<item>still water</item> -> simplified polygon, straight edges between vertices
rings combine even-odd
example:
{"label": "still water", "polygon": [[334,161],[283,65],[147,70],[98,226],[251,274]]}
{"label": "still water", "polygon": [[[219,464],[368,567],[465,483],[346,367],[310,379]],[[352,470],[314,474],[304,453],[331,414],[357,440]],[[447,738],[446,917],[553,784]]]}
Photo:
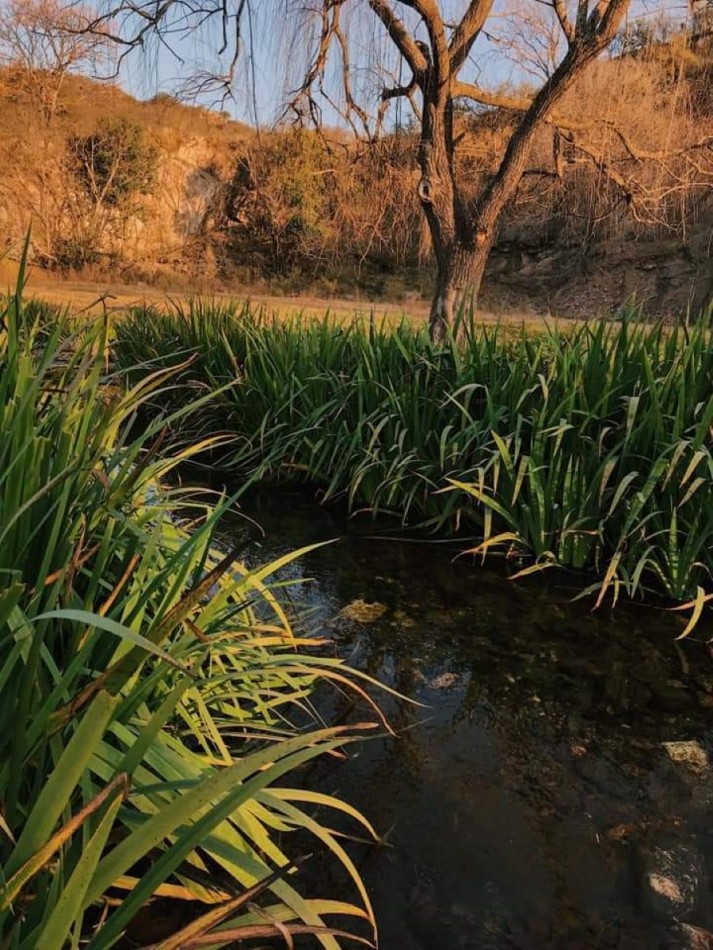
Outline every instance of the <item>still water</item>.
{"label": "still water", "polygon": [[[461,948],[650,948],[688,946],[672,916],[702,928],[713,928],[713,774],[704,763],[713,739],[713,673],[708,628],[682,644],[673,641],[683,622],[664,611],[637,607],[591,612],[591,602],[571,603],[572,593],[550,582],[511,583],[498,572],[475,568],[446,544],[376,538],[374,526],[355,527],[299,495],[281,494],[277,500],[252,500],[248,511],[265,533],[237,520],[228,533],[244,542],[247,562],[259,564],[297,547],[338,537],[340,541],[304,556],[281,579],[312,582],[287,588],[285,596],[308,629],[330,634],[340,655],[423,705],[381,698],[397,736],[368,741],[348,762],[323,768],[309,780],[361,807],[385,839],[383,846],[356,846],[354,852],[373,899],[383,950],[457,950]],[[350,897],[346,884],[327,865],[317,871],[320,894]],[[668,874],[681,896],[674,903],[651,888],[651,881]],[[663,742],[691,742],[694,762],[674,762],[682,747],[665,748]],[[334,699],[325,705],[330,714],[348,714]]]}

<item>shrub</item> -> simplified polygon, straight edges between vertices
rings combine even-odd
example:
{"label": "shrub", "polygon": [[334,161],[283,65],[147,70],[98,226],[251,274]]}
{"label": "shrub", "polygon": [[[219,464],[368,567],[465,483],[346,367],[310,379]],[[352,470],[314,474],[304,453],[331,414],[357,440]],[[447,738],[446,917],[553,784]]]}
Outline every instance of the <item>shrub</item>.
{"label": "shrub", "polygon": [[101,119],[95,131],[86,137],[74,137],[70,139],[69,148],[74,173],[87,197],[95,204],[104,204],[114,208],[124,208],[138,195],[149,194],[155,184],[158,161],[158,153],[156,148],[146,143],[143,130],[140,126],[125,119]]}

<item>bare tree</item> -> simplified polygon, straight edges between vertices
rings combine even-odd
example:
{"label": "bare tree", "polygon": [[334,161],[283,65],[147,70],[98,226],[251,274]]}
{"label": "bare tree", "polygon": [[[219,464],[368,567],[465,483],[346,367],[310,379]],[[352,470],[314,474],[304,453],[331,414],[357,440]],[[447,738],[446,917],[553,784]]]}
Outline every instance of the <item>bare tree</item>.
{"label": "bare tree", "polygon": [[[564,2],[551,1],[567,43],[566,52],[534,97],[520,106],[522,115],[514,128],[501,163],[478,196],[466,198],[455,173],[454,101],[460,98],[487,105],[510,105],[486,94],[477,84],[461,78],[467,59],[493,8],[492,0],[474,0],[468,4],[460,20],[449,29],[437,4],[431,0],[418,0],[413,4],[425,24],[428,43],[418,42],[385,0],[373,0],[369,3],[412,70],[412,81],[421,92],[423,103],[419,158],[421,173],[419,197],[429,225],[437,266],[437,284],[430,317],[431,334],[435,340],[441,339],[465,290],[477,293],[495,236],[498,219],[516,190],[526,170],[530,148],[538,130],[579,75],[613,41],[629,5],[628,0],[613,0],[609,3],[579,3],[575,19],[571,19]],[[402,89],[386,89],[381,96],[402,95]]]}
{"label": "bare tree", "polygon": [[96,10],[78,3],[67,6],[63,0],[4,0],[0,5],[0,65],[15,89],[19,89],[28,108],[23,116],[23,135],[13,153],[13,162],[18,172],[14,175],[6,167],[0,189],[13,207],[30,206],[34,220],[33,247],[42,259],[50,259],[63,227],[62,207],[65,199],[64,174],[64,142],[58,139],[56,127],[63,87],[69,74],[95,68],[108,51],[107,40],[102,31],[89,28],[96,18]]}
{"label": "bare tree", "polygon": [[[430,316],[432,338],[441,340],[465,292],[477,295],[502,213],[526,176],[560,176],[564,162],[590,161],[606,181],[619,189],[623,200],[634,207],[640,196],[633,182],[593,143],[592,126],[586,116],[566,118],[556,113],[569,89],[612,44],[624,25],[633,0],[526,0],[510,6],[510,32],[500,30],[506,10],[499,0],[260,0],[258,6],[250,0],[109,0],[93,28],[105,30],[110,18],[117,26],[113,36],[125,52],[153,40],[168,45],[209,24],[216,32],[216,51],[226,67],[213,73],[213,82],[231,86],[246,29],[250,39],[254,16],[262,15],[261,29],[277,32],[279,23],[292,23],[293,39],[284,59],[302,59],[301,77],[290,103],[295,116],[321,122],[323,105],[342,114],[356,135],[372,140],[384,126],[390,104],[407,98],[417,119],[419,179],[418,196],[430,233],[437,269],[436,285]],[[502,109],[511,117],[508,146],[475,193],[459,171],[457,152],[462,140],[456,119],[461,104],[476,110]],[[508,42],[520,52],[520,78],[528,80],[523,95],[495,93],[480,81],[494,47]],[[528,167],[533,144],[546,126],[553,127],[553,162],[549,168]],[[661,160],[622,137],[620,143],[634,165],[647,159]],[[692,145],[693,152],[709,149],[710,137]],[[372,106],[361,94],[372,92]],[[519,19],[527,29],[511,27]]]}
{"label": "bare tree", "polygon": [[56,114],[61,90],[67,75],[73,72],[94,68],[107,51],[107,39],[101,30],[90,30],[90,26],[96,19],[96,11],[78,4],[68,7],[60,0],[7,0],[0,8],[0,64],[18,71],[22,78],[26,91],[46,123],[50,124]]}

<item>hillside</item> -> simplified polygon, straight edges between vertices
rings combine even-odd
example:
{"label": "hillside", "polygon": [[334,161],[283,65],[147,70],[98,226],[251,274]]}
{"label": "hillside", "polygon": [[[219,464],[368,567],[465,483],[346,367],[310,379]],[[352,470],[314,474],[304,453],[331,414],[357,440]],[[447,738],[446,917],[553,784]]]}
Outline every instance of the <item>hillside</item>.
{"label": "hillside", "polygon": [[[289,131],[260,134],[222,114],[184,104],[166,95],[139,102],[119,88],[79,76],[65,76],[52,116],[43,115],[28,75],[0,71],[0,217],[5,255],[15,259],[31,222],[33,262],[58,275],[92,280],[150,284],[165,290],[294,292],[362,299],[414,301],[429,296],[431,275],[430,252],[416,196],[415,142],[405,130],[358,158],[353,147],[334,148],[312,133]],[[660,202],[650,220],[636,219],[596,170],[572,162],[562,180],[538,180],[524,190],[504,218],[483,287],[483,305],[494,312],[523,309],[566,316],[586,316],[611,310],[633,295],[652,313],[668,315],[702,307],[713,294],[713,185],[689,180]],[[653,62],[630,60],[615,117],[639,140],[658,148],[670,138],[713,126],[705,71],[689,66],[686,93],[698,112],[670,108],[670,50]],[[82,190],[72,160],[72,142],[88,141],[107,120],[138,128],[143,142],[157,157],[151,185],[119,214],[117,205]],[[508,113],[498,111],[463,118],[459,157],[467,180],[479,184],[507,143]],[[602,64],[571,104],[572,112],[601,110],[610,66]],[[636,174],[650,189],[666,190],[660,169]],[[552,161],[551,137],[543,136],[534,159],[545,164]],[[597,143],[611,161],[625,161],[603,133]]]}
{"label": "hillside", "polygon": [[171,281],[192,275],[198,264],[205,274],[206,259],[204,237],[217,196],[234,163],[235,149],[252,134],[248,128],[223,114],[183,104],[164,94],[146,102],[137,100],[119,88],[79,76],[66,76],[61,89],[58,108],[51,122],[43,121],[24,76],[5,70],[0,73],[0,124],[5,132],[0,143],[0,216],[6,253],[15,254],[31,222],[35,260],[53,269],[53,245],[76,226],[78,207],[66,154],[68,140],[90,135],[102,120],[122,120],[141,129],[146,142],[158,152],[158,167],[151,193],[143,197],[133,215],[118,228],[110,221],[103,237],[102,254],[93,271],[99,273],[108,268],[126,280]]}
{"label": "hillside", "polygon": [[[99,82],[81,75],[66,75],[60,93],[60,106],[57,122],[58,133],[80,133],[90,131],[99,118],[109,115],[121,117],[140,124],[158,138],[167,149],[174,147],[185,137],[208,136],[216,146],[225,145],[242,136],[252,134],[248,127],[231,119],[227,113],[222,113],[183,103],[170,95],[160,94],[150,100],[138,100],[116,85],[106,82]],[[0,117],[7,135],[21,136],[28,127],[28,109],[33,102],[21,73],[4,68],[0,73]]]}

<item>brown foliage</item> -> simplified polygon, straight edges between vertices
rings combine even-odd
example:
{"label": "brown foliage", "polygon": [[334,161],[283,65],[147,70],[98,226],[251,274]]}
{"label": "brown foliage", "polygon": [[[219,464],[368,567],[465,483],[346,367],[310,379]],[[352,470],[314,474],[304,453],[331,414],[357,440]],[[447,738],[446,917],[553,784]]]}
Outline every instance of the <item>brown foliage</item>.
{"label": "brown foliage", "polygon": [[[713,158],[710,147],[698,150],[691,146],[713,132],[713,115],[701,115],[696,82],[687,59],[684,68],[672,70],[670,57],[659,52],[596,63],[565,96],[557,116],[564,130],[562,134],[551,124],[542,127],[533,145],[527,174],[501,219],[498,242],[528,247],[567,246],[585,256],[602,242],[626,238],[651,241],[674,235],[685,238],[688,226],[710,208],[713,185]],[[386,273],[431,260],[431,240],[423,224],[418,199],[417,135],[406,130],[359,148],[336,145],[314,133],[278,133],[247,144],[238,164],[229,213],[242,250],[259,272],[299,269],[307,278],[317,272],[381,268]],[[508,109],[462,110],[456,115],[457,173],[468,197],[474,200],[501,162],[518,116]],[[313,224],[295,222],[295,198],[299,192],[300,216],[307,207]],[[640,161],[630,152],[632,141],[646,152]],[[615,98],[607,93],[613,87],[620,91]]]}
{"label": "brown foliage", "polygon": [[[71,75],[63,86],[52,128],[41,133],[47,147],[43,162],[38,157],[37,135],[27,136],[28,123],[39,122],[27,108],[29,92],[8,71],[0,72],[0,120],[7,134],[0,146],[0,217],[13,226],[17,240],[33,215],[36,256],[51,263],[53,249],[85,232],[88,220],[67,172],[67,142],[91,134],[102,114],[136,123],[160,152],[162,170],[156,197],[137,202],[136,220],[100,243],[98,260],[140,260],[142,271],[163,266],[204,275],[212,258],[220,273],[271,279],[295,289],[322,280],[322,289],[343,292],[358,284],[373,293],[388,291],[398,281],[418,292],[432,271],[432,248],[417,194],[419,174],[417,129],[405,126],[365,145],[348,136],[287,128],[258,136],[216,114],[183,105],[166,96],[142,104],[116,89]],[[533,140],[525,176],[500,218],[495,251],[517,257],[567,249],[571,260],[585,266],[598,249],[615,241],[660,242],[671,236],[685,242],[692,225],[712,214],[711,149],[692,147],[713,131],[713,118],[701,77],[709,74],[711,41],[677,37],[668,44],[654,44],[626,56],[597,61],[563,97],[552,120],[542,125]],[[454,122],[456,172],[467,200],[475,200],[500,164],[519,117],[517,108],[465,107],[458,102]],[[186,239],[161,235],[154,220],[173,202],[175,230]],[[137,250],[136,235],[150,230],[162,252]],[[169,165],[186,180],[180,193],[165,184]],[[509,90],[507,99],[526,98],[526,90]]]}

